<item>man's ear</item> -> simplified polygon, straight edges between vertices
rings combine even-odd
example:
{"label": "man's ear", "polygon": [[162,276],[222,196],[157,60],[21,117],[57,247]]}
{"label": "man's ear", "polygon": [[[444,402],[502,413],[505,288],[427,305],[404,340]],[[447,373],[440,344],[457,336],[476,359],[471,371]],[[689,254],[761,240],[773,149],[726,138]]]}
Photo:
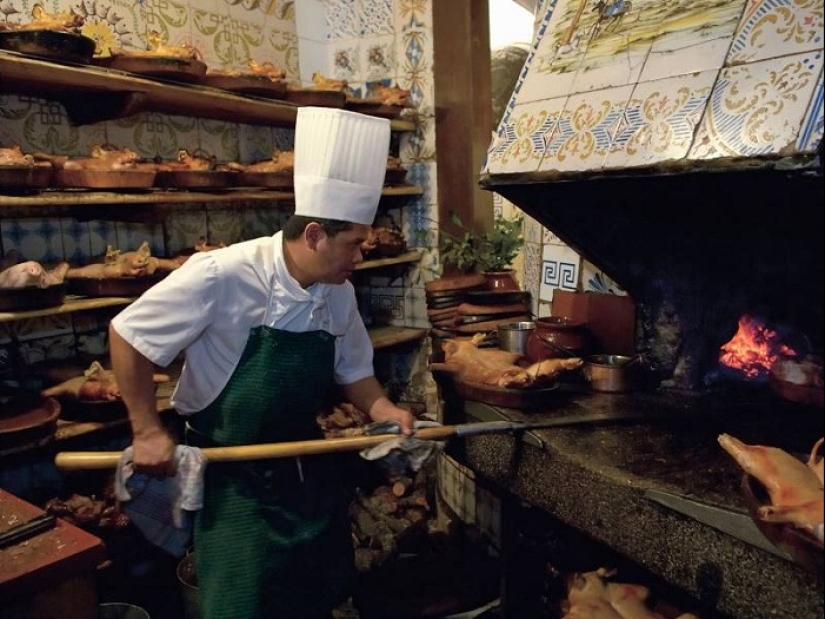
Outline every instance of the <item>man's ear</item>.
{"label": "man's ear", "polygon": [[304,236],[310,249],[316,249],[318,244],[326,235],[321,225],[316,222],[310,222],[306,227],[304,231]]}

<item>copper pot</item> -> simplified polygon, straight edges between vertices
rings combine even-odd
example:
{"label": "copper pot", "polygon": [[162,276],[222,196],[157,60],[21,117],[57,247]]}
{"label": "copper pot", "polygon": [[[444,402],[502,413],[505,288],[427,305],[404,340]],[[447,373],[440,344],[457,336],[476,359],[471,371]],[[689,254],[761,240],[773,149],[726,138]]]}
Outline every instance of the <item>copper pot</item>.
{"label": "copper pot", "polygon": [[529,337],[527,344],[527,355],[530,361],[535,362],[545,359],[552,358],[579,357],[585,353],[588,341],[587,333],[584,323],[576,321],[570,318],[553,316],[535,319],[535,329]]}
{"label": "copper pot", "polygon": [[603,392],[620,393],[632,390],[636,387],[638,376],[638,364],[639,356],[630,356],[606,354],[587,356],[582,367],[584,376],[593,390]]}

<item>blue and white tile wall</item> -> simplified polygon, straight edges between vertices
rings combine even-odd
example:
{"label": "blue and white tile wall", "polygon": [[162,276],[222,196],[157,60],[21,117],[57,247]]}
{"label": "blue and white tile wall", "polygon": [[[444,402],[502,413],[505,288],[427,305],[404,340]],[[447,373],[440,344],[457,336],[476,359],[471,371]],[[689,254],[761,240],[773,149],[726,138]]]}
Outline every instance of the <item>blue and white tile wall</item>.
{"label": "blue and white tile wall", "polygon": [[[684,0],[675,4],[652,0],[608,0],[601,11],[588,10],[583,0],[544,0],[537,13],[536,38],[488,152],[485,172],[492,174],[558,171],[574,172],[646,166],[674,161],[771,154],[814,153],[823,136],[823,0]],[[622,289],[548,231],[539,240],[536,228],[541,226],[527,219],[523,284],[536,298],[534,311],[541,316],[550,313],[553,291],[559,287],[624,295]]]}
{"label": "blue and white tile wall", "polygon": [[[376,82],[410,88],[420,121],[418,132],[402,137],[399,152],[408,171],[408,182],[424,186],[425,194],[388,211],[387,215],[402,228],[410,246],[427,251],[423,261],[404,276],[374,281],[376,293],[368,300],[373,307],[388,308],[386,315],[391,324],[428,328],[423,285],[437,270],[437,255],[430,251],[436,215],[434,102],[430,0],[403,3],[398,0],[316,0],[297,3],[255,0],[239,3],[228,0],[129,3],[122,0],[94,0],[80,5],[88,14],[83,33],[96,40],[102,54],[119,47],[146,49],[146,34],[158,31],[168,43],[194,45],[211,68],[245,68],[246,58],[272,62],[286,69],[288,79],[309,83],[314,71],[347,80],[362,93]],[[145,157],[173,157],[180,148],[225,160],[252,161],[266,157],[274,148],[291,149],[293,131],[166,115],[151,112],[124,119],[74,127],[60,104],[49,100],[0,93],[0,146],[19,144],[25,152],[38,151],[84,157],[97,143],[132,149]],[[284,224],[285,213],[255,205],[238,205],[227,211],[205,206],[171,213],[164,227],[62,218],[0,218],[0,256],[16,252],[21,258],[49,262],[63,259],[82,264],[104,253],[108,244],[129,251],[147,239],[156,255],[170,255],[188,248],[202,235],[214,243],[229,243],[274,232]],[[0,334],[0,369],[19,363],[20,354],[28,361],[97,350],[105,343],[105,323],[92,325],[70,316],[58,334],[53,325],[26,324],[25,347],[17,333],[4,323]],[[406,368],[411,375],[409,399],[433,402],[433,386],[415,378],[426,371],[428,350],[424,346],[411,364],[406,358],[393,363],[396,378]],[[29,0],[4,0],[0,20],[22,21],[29,12]],[[52,10],[78,9],[70,0],[56,0]],[[63,346],[52,342],[55,337],[68,338]]]}

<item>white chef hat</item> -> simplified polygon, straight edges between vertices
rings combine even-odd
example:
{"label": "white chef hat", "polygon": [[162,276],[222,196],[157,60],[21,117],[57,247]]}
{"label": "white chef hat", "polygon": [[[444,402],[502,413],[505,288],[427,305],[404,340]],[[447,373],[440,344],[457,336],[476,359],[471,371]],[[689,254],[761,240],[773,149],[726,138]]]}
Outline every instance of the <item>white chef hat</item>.
{"label": "white chef hat", "polygon": [[295,215],[299,215],[339,220],[369,225],[373,223],[384,183],[390,140],[390,124],[389,120],[335,108],[303,107],[298,109],[295,130],[294,175]]}

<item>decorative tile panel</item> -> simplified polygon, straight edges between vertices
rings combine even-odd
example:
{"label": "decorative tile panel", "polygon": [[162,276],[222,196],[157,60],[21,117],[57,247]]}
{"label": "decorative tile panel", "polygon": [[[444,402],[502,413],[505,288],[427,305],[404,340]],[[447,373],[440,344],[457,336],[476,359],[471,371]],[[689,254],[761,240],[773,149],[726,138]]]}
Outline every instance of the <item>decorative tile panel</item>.
{"label": "decorative tile panel", "polygon": [[669,3],[661,2],[659,8],[663,13],[658,30],[638,81],[650,81],[668,77],[721,68],[729,49],[731,38],[737,27],[743,8],[743,0],[737,0],[724,3],[714,3],[703,0],[695,0],[691,2]]}
{"label": "decorative tile panel", "polygon": [[393,0],[359,0],[360,6],[361,36],[371,36],[392,34],[394,30],[393,13]]}
{"label": "decorative tile panel", "polygon": [[484,167],[492,174],[522,172],[533,172],[538,170],[547,148],[546,136],[554,134],[558,120],[564,109],[565,99],[556,99],[547,101],[520,104],[516,106],[506,122],[500,126],[499,135],[495,136],[488,153],[488,159]]}
{"label": "decorative tile panel", "polygon": [[395,53],[396,55],[395,40],[391,34],[379,37],[374,37],[360,45],[361,60],[360,65],[363,69],[362,73],[363,77],[368,83],[385,79],[387,85],[395,84],[396,66]]}
{"label": "decorative tile panel", "polygon": [[358,37],[361,33],[361,26],[360,17],[356,0],[325,0],[327,36],[329,40],[352,38]]}
{"label": "decorative tile panel", "polygon": [[633,88],[631,85],[622,87],[573,95],[567,99],[563,111],[546,135],[546,151],[539,167],[539,171],[579,171],[597,169],[603,166],[614,136],[619,126]]}
{"label": "decorative tile panel", "polygon": [[33,219],[31,220],[0,220],[0,232],[4,254],[7,255],[14,250],[18,253],[21,262],[31,260],[43,263],[52,263],[60,261],[64,258],[60,219]]}
{"label": "decorative tile panel", "polygon": [[80,33],[94,40],[96,44],[95,55],[109,56],[112,50],[121,49],[134,49],[142,47],[142,36],[146,27],[143,21],[143,14],[136,3],[125,0],[86,0],[73,5],[73,11],[85,18]]}
{"label": "decorative tile panel", "polygon": [[643,83],[636,86],[623,114],[604,165],[605,168],[621,168],[654,164],[663,161],[681,159],[686,155],[692,143],[696,127],[704,110],[717,74],[716,70]]}
{"label": "decorative tile panel", "polygon": [[570,291],[578,291],[580,257],[576,252],[568,247],[553,245],[545,245],[543,249],[540,278],[539,301],[552,301],[554,290],[559,289]]}
{"label": "decorative tile panel", "polygon": [[803,121],[797,144],[797,150],[804,152],[815,152],[818,146],[823,139],[823,71],[821,71],[814,90],[814,95],[811,99],[807,112]]}
{"label": "decorative tile panel", "polygon": [[815,93],[818,78],[822,70],[822,53],[818,52],[777,58],[723,69],[714,88],[709,105],[698,131],[689,155],[690,159],[707,159],[730,156],[751,156],[777,152],[796,144],[809,103]]}
{"label": "decorative tile panel", "polygon": [[750,0],[742,17],[728,54],[726,65],[734,65],[798,53],[823,49],[823,30],[825,23],[822,0]]}

